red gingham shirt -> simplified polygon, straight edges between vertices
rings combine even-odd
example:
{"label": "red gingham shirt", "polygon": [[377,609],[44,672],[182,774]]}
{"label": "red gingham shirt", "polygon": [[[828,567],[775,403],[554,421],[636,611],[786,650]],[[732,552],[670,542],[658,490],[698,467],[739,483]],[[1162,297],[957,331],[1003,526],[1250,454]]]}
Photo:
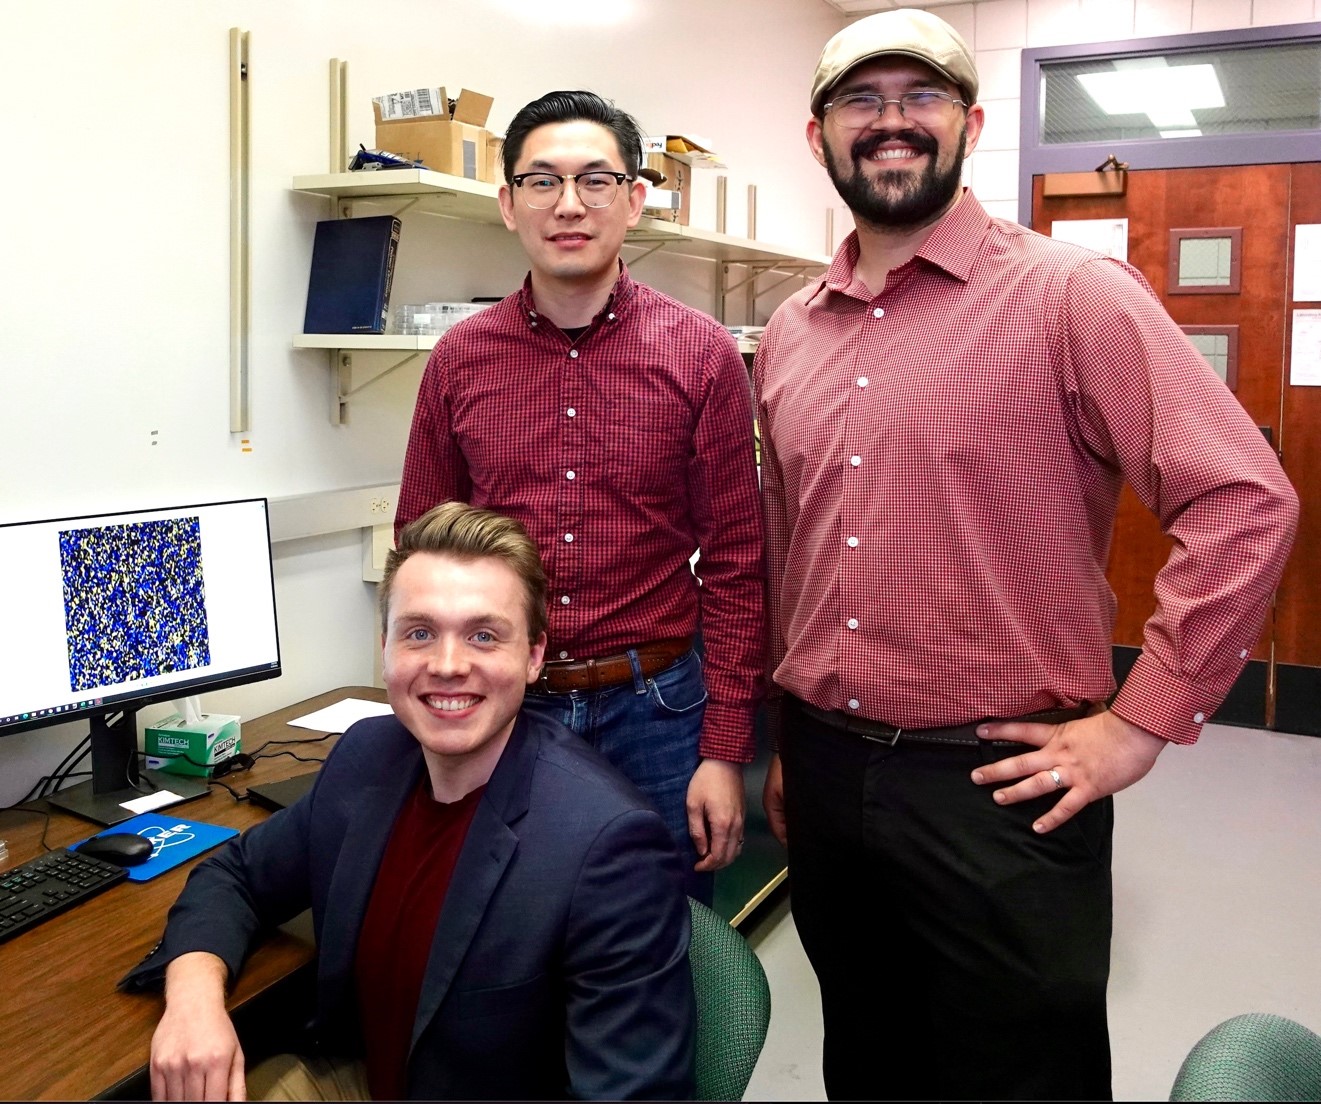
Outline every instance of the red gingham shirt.
{"label": "red gingham shirt", "polygon": [[[707,701],[700,747],[702,757],[747,763],[754,755],[752,723],[761,696],[764,655],[764,566],[749,379],[733,339],[715,320],[631,279],[624,266],[607,304],[576,342],[535,310],[528,280],[522,290],[456,326],[436,345],[421,383],[404,465],[396,528],[440,502],[454,499],[501,512],[522,521],[540,549],[551,584],[548,659],[600,658],[651,641],[703,634]],[[699,584],[688,562],[700,547]]]}
{"label": "red gingham shirt", "polygon": [[1123,264],[992,218],[967,193],[938,224],[914,259],[889,273],[878,296],[856,278],[857,236],[845,240],[826,275],[781,306],[768,327],[755,361],[767,527],[771,636],[769,666],[775,685],[814,705],[908,728],[944,727],[1103,699],[1113,691],[1110,647],[1116,602],[1104,575],[1120,484],[1126,478],[1177,544],[1154,584],[1158,608],[1146,626],[1143,651],[1112,706],[1122,718],[1174,742],[1192,743],[1239,673],[1253,646],[1292,542],[1298,502],[1273,453],[1240,405],[1171,321],[1138,271]]}

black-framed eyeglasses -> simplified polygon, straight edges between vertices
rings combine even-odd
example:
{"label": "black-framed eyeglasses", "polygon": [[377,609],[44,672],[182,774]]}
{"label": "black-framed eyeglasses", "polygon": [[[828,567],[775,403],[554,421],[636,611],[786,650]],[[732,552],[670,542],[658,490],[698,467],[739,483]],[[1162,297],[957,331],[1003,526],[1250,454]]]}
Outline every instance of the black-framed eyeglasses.
{"label": "black-framed eyeglasses", "polygon": [[623,172],[596,170],[587,173],[562,175],[552,173],[538,172],[517,174],[510,178],[510,183],[518,189],[526,205],[534,210],[543,210],[555,206],[561,197],[567,180],[573,182],[578,199],[589,208],[602,208],[611,206],[624,182],[636,179]]}
{"label": "black-framed eyeglasses", "polygon": [[875,93],[853,93],[840,96],[824,105],[823,110],[838,125],[850,128],[859,128],[870,125],[878,115],[884,114],[886,104],[897,104],[902,117],[920,125],[936,124],[946,121],[953,106],[969,107],[967,103],[943,92],[932,90],[922,90],[905,93],[895,98],[887,98]]}

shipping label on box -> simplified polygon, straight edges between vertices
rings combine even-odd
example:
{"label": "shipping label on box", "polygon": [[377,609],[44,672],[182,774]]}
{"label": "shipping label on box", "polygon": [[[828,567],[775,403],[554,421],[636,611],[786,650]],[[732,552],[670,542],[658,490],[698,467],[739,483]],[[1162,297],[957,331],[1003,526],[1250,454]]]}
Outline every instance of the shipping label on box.
{"label": "shipping label on box", "polygon": [[492,97],[466,89],[461,89],[457,97],[451,101],[444,85],[427,88],[405,90],[375,97],[372,102],[380,109],[378,118],[386,121],[422,117],[439,117],[476,126],[485,126],[493,101]]}
{"label": "shipping label on box", "polygon": [[444,87],[436,87],[401,91],[374,98],[373,102],[380,107],[380,118],[387,120],[393,120],[423,116],[443,115],[449,117],[448,103]]}

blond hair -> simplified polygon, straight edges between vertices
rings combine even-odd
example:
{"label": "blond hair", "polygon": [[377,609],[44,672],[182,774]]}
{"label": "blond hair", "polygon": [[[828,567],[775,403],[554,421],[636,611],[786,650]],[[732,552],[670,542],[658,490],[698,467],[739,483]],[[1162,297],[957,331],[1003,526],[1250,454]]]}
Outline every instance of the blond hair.
{"label": "blond hair", "polygon": [[378,605],[383,631],[388,631],[389,602],[394,579],[401,565],[412,555],[421,552],[443,555],[462,561],[491,558],[500,560],[514,572],[523,583],[530,641],[535,642],[547,628],[547,577],[535,544],[519,522],[495,512],[452,501],[437,506],[412,521],[400,531],[395,547],[388,554],[382,579],[378,586]]}

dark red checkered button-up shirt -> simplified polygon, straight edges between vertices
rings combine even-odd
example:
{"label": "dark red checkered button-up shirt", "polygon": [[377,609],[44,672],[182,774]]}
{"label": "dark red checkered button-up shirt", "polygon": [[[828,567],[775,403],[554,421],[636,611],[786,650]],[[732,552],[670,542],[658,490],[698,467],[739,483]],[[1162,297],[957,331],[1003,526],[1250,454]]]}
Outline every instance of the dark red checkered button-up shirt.
{"label": "dark red checkered button-up shirt", "polygon": [[892,271],[877,296],[856,278],[857,237],[846,240],[826,275],[778,309],[760,345],[754,368],[762,435],[771,609],[770,670],[777,685],[816,706],[910,728],[948,726],[1106,698],[1113,690],[1110,650],[1116,602],[1104,575],[1120,483],[1126,478],[1177,544],[1156,582],[1157,611],[1146,626],[1144,650],[1112,706],[1122,718],[1175,742],[1192,742],[1245,663],[1292,542],[1298,502],[1261,432],[1168,316],[1136,269],[989,217],[969,193],[940,222],[912,261]]}
{"label": "dark red checkered button-up shirt", "polygon": [[[763,546],[747,371],[730,335],[715,320],[631,279],[623,267],[608,305],[576,342],[535,311],[529,283],[519,292],[455,327],[436,346],[423,377],[406,455],[396,526],[401,526],[441,501],[458,500],[499,511],[522,521],[542,552],[551,585],[548,658],[583,659],[615,654],[642,643],[703,633],[708,698],[700,750],[705,757],[744,762],[753,758],[752,723],[762,686],[764,626]],[[688,562],[700,547],[699,583]]]}

